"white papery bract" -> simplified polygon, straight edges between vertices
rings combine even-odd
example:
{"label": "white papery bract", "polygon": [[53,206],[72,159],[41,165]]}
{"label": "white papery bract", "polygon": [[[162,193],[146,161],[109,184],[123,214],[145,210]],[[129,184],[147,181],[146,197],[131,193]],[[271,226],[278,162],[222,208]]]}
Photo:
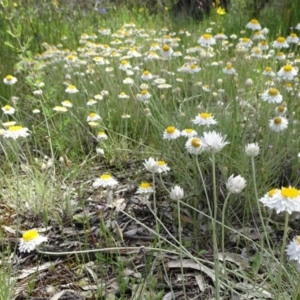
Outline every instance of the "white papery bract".
{"label": "white papery bract", "polygon": [[290,243],[286,248],[286,253],[289,257],[290,260],[295,260],[299,265],[300,263],[300,236],[296,236]]}
{"label": "white papery bract", "polygon": [[224,146],[225,146],[230,143],[226,141],[225,142],[225,137],[224,137],[220,134],[214,131],[210,131],[212,132],[204,132],[203,135],[200,139],[202,143],[203,151],[208,152],[216,153],[222,150]]}
{"label": "white papery bract", "polygon": [[259,143],[250,143],[245,146],[245,151],[246,155],[250,157],[254,157],[258,155],[260,150],[258,144]]}
{"label": "white papery bract", "polygon": [[182,188],[176,185],[176,186],[171,189],[169,196],[171,200],[176,200],[174,201],[181,200],[184,196],[184,192]]}
{"label": "white papery bract", "polygon": [[246,180],[242,177],[239,175],[235,177],[233,176],[235,175],[231,175],[228,179],[226,183],[226,187],[230,193],[234,194],[238,194],[242,192],[246,185]]}

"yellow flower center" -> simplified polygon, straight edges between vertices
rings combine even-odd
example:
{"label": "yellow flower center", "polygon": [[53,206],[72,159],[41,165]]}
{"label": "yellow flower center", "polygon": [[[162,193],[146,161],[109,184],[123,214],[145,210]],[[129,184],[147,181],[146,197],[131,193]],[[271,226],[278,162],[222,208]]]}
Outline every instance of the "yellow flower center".
{"label": "yellow flower center", "polygon": [[277,189],[271,189],[268,193],[269,198],[270,197],[274,197],[272,196],[276,193]]}
{"label": "yellow flower center", "polygon": [[146,70],[142,73],[146,76],[150,74],[151,73],[147,70]]}
{"label": "yellow flower center", "polygon": [[233,68],[231,64],[229,62],[226,66],[227,69],[229,70]]}
{"label": "yellow flower center", "polygon": [[280,125],[282,123],[282,119],[280,117],[276,117],[274,120],[274,124],[276,125]]}
{"label": "yellow flower center", "polygon": [[72,55],[68,55],[67,58],[69,60],[73,60],[75,57]]}
{"label": "yellow flower center", "polygon": [[100,179],[104,180],[108,180],[112,178],[113,177],[109,174],[107,173],[102,175],[101,174]]}
{"label": "yellow flower center", "polygon": [[242,42],[248,43],[250,40],[249,38],[244,37],[243,39],[242,37]]}
{"label": "yellow flower center", "polygon": [[277,109],[279,113],[280,112],[281,113],[285,111],[285,107],[281,105],[280,106],[279,105]]}
{"label": "yellow flower center", "polygon": [[168,52],[170,49],[171,48],[167,45],[164,45],[162,49],[163,49],[164,52]]}
{"label": "yellow flower center", "polygon": [[269,95],[272,96],[276,96],[280,93],[279,92],[276,88],[270,88],[268,92]]}
{"label": "yellow flower center", "polygon": [[270,67],[266,67],[265,70],[267,72],[271,72],[272,70],[272,68]]}
{"label": "yellow flower center", "polygon": [[200,139],[199,138],[196,138],[192,139],[191,143],[193,147],[197,148],[200,147]]}
{"label": "yellow flower center", "polygon": [[277,40],[278,43],[284,43],[285,42],[285,38],[283,37],[278,37]]}
{"label": "yellow flower center", "polygon": [[297,239],[299,245],[300,243],[300,236],[297,236]]}
{"label": "yellow flower center", "polygon": [[212,35],[210,34],[204,34],[201,36],[205,39],[211,39],[212,37]]}
{"label": "yellow flower center", "polygon": [[13,80],[13,76],[9,75],[7,75],[6,78],[7,81],[9,81]]}
{"label": "yellow flower center", "polygon": [[27,242],[31,241],[35,239],[39,236],[38,231],[34,229],[30,230],[29,230],[23,233],[22,237],[25,242]]}
{"label": "yellow flower center", "polygon": [[69,85],[68,88],[71,89],[75,89],[77,88],[73,85]]}
{"label": "yellow flower center", "polygon": [[100,131],[99,130],[98,135],[104,135],[106,133],[104,131]]}
{"label": "yellow flower center", "polygon": [[143,95],[145,95],[149,92],[146,90],[142,90],[141,93]]}
{"label": "yellow flower center", "polygon": [[12,106],[6,105],[2,108],[4,108],[4,110],[8,111],[9,109],[10,111],[11,107]]}
{"label": "yellow flower center", "polygon": [[263,46],[267,45],[266,41],[261,41],[260,45],[261,44]]}
{"label": "yellow flower center", "polygon": [[259,21],[257,19],[253,19],[249,22],[252,24],[259,24]]}
{"label": "yellow flower center", "polygon": [[184,130],[186,131],[184,132],[188,133],[192,133],[193,131],[194,130],[189,128]]}
{"label": "yellow flower center", "polygon": [[291,72],[293,68],[291,65],[285,65],[283,68],[284,71],[287,72]]}
{"label": "yellow flower center", "polygon": [[259,31],[257,31],[253,34],[256,35],[260,35],[262,33]]}
{"label": "yellow flower center", "polygon": [[286,198],[297,198],[299,196],[299,192],[298,189],[292,187],[288,187],[288,188],[283,187],[282,189],[281,187],[281,195]]}
{"label": "yellow flower center", "polygon": [[64,104],[70,104],[72,103],[68,100],[66,100],[65,99]]}
{"label": "yellow flower center", "polygon": [[123,61],[122,59],[121,64],[124,65],[128,64],[128,61],[124,60]]}
{"label": "yellow flower center", "polygon": [[7,129],[10,131],[16,132],[22,129],[22,126],[11,126]]}
{"label": "yellow flower center", "polygon": [[96,113],[91,113],[90,112],[89,117],[95,117],[96,115]]}
{"label": "yellow flower center", "polygon": [[206,112],[199,114],[200,117],[204,119],[207,119],[211,117],[211,114]]}
{"label": "yellow flower center", "polygon": [[285,55],[284,52],[280,52],[279,51],[278,56],[284,56]]}
{"label": "yellow flower center", "polygon": [[162,166],[166,165],[165,161],[161,160],[160,160],[156,163],[160,166]]}
{"label": "yellow flower center", "polygon": [[140,188],[145,189],[149,188],[150,186],[151,185],[147,182],[143,182],[140,184]]}
{"label": "yellow flower center", "polygon": [[121,92],[120,95],[124,96],[125,94],[126,96],[125,92]]}
{"label": "yellow flower center", "polygon": [[197,67],[197,65],[193,64],[191,66],[190,64],[190,69],[196,69]]}
{"label": "yellow flower center", "polygon": [[290,83],[286,83],[286,87],[288,88],[292,88],[292,84]]}
{"label": "yellow flower center", "polygon": [[166,132],[169,134],[173,134],[175,131],[175,127],[173,126],[169,126],[168,128],[167,126]]}

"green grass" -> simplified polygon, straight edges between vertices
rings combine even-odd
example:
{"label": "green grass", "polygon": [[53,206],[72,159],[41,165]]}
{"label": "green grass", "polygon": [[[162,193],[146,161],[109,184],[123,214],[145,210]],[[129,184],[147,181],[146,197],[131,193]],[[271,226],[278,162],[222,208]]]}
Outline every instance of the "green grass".
{"label": "green grass", "polygon": [[[235,1],[223,17],[213,12],[202,21],[173,22],[171,12],[164,9],[154,16],[144,7],[106,6],[107,14],[102,15],[93,10],[92,2],[86,8],[42,0],[36,7],[32,1],[2,4],[0,24],[4,30],[0,33],[3,43],[0,49],[2,64],[1,74],[3,79],[9,74],[18,79],[14,85],[0,84],[1,106],[9,105],[17,110],[12,115],[1,113],[2,135],[8,132],[4,122],[12,121],[30,130],[28,137],[15,140],[0,135],[2,172],[1,183],[1,242],[9,249],[1,254],[1,261],[18,256],[13,249],[13,233],[34,228],[45,229],[49,241],[45,249],[18,264],[13,260],[7,264],[1,263],[0,276],[5,284],[0,290],[2,299],[10,299],[12,290],[17,291],[21,285],[10,278],[19,278],[25,265],[37,270],[23,281],[23,297],[34,297],[41,289],[45,297],[58,293],[63,274],[86,297],[92,299],[161,299],[169,292],[173,300],[181,293],[184,299],[197,292],[204,299],[227,297],[234,294],[241,297],[252,291],[259,300],[269,293],[280,299],[298,299],[297,268],[284,254],[286,243],[299,232],[297,218],[269,210],[258,201],[272,188],[299,187],[299,74],[291,81],[292,91],[286,89],[286,81],[274,81],[274,87],[282,94],[288,125],[283,132],[272,132],[268,124],[276,115],[275,109],[279,104],[262,101],[261,96],[269,87],[263,71],[270,66],[276,74],[285,64],[300,65],[298,44],[282,50],[289,57],[282,61],[276,59],[277,49],[272,57],[254,58],[238,46],[239,38],[252,37],[252,31],[244,27],[252,17],[247,11],[248,7],[244,1]],[[165,140],[162,135],[170,125],[180,130],[191,128],[197,132],[202,147],[204,133],[214,130],[222,135],[229,143],[218,153],[203,152],[198,155],[189,154],[185,147],[187,138],[181,136],[173,140]],[[270,30],[265,39],[269,45],[279,37],[289,35],[285,21],[276,22],[267,6],[258,21]],[[164,161],[172,170],[165,174],[152,174],[144,169],[143,162],[150,157]],[[167,43],[183,56],[154,60],[147,58],[154,43],[159,46],[154,52],[161,56],[162,46]],[[226,184],[230,174],[243,176],[248,184],[240,194],[229,193]],[[223,42],[219,40],[209,49],[199,47],[197,39],[208,32],[212,34],[224,33],[229,37]],[[108,172],[119,182],[115,188],[92,188],[95,179]],[[211,114],[217,123],[209,127],[196,125],[191,121],[204,112]],[[37,268],[57,257],[61,259],[59,265],[48,271],[52,276],[43,281],[44,272]],[[150,197],[134,194],[142,181],[148,181],[155,191]],[[245,144],[257,142],[261,152],[254,159],[245,155]],[[171,201],[168,193],[176,184],[184,189],[184,198]],[[295,13],[300,9],[287,0],[283,8],[293,19],[296,27]],[[60,113],[53,109],[68,99],[73,106]],[[190,285],[191,269],[204,277]],[[119,68],[123,60],[133,65],[128,74]],[[234,76],[222,72],[229,62],[237,72]],[[199,72],[192,74],[180,71],[190,66],[202,68]],[[155,76],[147,82],[140,78],[146,69]],[[152,95],[148,101],[138,100],[144,89]],[[101,116],[96,124],[88,124],[93,112]],[[90,107],[87,103],[99,93],[103,97]],[[162,89],[155,81],[159,78],[165,79],[168,86]],[[78,89],[78,93],[69,94],[65,91],[72,84]],[[212,289],[198,290],[200,280]],[[98,131],[105,132],[107,139],[97,139]],[[136,58],[127,54],[133,49],[140,53]],[[110,29],[111,33],[102,36],[100,28]],[[123,91],[129,98],[119,98]],[[97,153],[97,148],[102,148],[104,155]],[[117,38],[122,43],[114,45]],[[127,83],[130,77],[134,83]]]}

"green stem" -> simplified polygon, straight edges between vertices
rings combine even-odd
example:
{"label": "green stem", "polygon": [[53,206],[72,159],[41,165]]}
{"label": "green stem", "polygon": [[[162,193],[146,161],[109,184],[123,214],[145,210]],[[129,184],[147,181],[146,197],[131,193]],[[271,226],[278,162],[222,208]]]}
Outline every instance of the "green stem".
{"label": "green stem", "polygon": [[178,235],[179,239],[180,255],[180,264],[182,280],[182,285],[184,298],[186,299],[186,295],[185,282],[184,278],[183,261],[182,244],[182,232],[181,221],[180,204],[179,200],[177,200],[177,204],[178,220]]}
{"label": "green stem", "polygon": [[212,222],[213,240],[213,248],[214,258],[215,264],[214,262],[215,278],[215,299],[218,300],[220,299],[220,295],[219,274],[219,267],[218,250],[217,235],[217,231],[216,224],[218,207],[217,204],[217,197],[216,178],[215,157],[215,153],[212,153],[212,165],[213,185],[213,200],[214,206]]}
{"label": "green stem", "polygon": [[225,273],[226,267],[226,263],[225,246],[225,214],[227,206],[228,201],[231,194],[230,192],[229,192],[224,202],[222,213],[222,225],[221,229],[222,239],[221,245],[222,249],[223,263],[223,269]]}
{"label": "green stem", "polygon": [[280,293],[282,278],[282,269],[284,256],[284,252],[286,247],[287,235],[288,230],[289,214],[288,212],[285,212],[285,216],[284,231],[283,239],[282,244],[280,256],[279,267],[278,275],[277,280],[278,291],[278,295],[277,299],[279,299],[281,293]]}

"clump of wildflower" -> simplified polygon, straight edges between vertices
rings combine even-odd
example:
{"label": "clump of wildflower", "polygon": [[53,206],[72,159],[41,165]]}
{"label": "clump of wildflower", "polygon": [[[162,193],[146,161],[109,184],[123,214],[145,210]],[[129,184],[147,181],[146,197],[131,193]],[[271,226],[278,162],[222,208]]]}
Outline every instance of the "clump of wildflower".
{"label": "clump of wildflower", "polygon": [[36,247],[37,247],[44,242],[47,242],[47,237],[41,236],[36,229],[31,229],[33,230],[29,230],[23,233],[22,237],[19,242],[19,251],[22,253],[30,252],[36,249]]}

